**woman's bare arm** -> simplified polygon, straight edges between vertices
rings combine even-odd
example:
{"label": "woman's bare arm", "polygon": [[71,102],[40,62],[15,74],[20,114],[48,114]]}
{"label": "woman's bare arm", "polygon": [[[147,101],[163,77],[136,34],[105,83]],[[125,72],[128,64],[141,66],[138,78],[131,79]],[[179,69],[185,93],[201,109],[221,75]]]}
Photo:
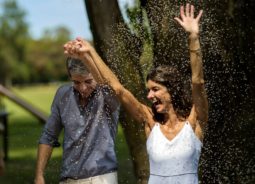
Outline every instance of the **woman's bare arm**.
{"label": "woman's bare arm", "polygon": [[127,111],[131,114],[136,121],[141,122],[149,122],[147,121],[149,114],[148,108],[137,100],[131,92],[124,88],[122,84],[121,84],[116,76],[110,69],[103,61],[92,46],[85,40],[78,37],[77,39],[69,42],[64,45],[65,53],[66,54],[71,57],[77,58],[83,61],[97,81],[100,83],[108,84],[112,88],[116,94],[118,98]]}
{"label": "woman's bare arm", "polygon": [[202,67],[203,69],[202,62],[202,55],[199,42],[199,38],[198,35],[190,35],[189,39],[190,45],[189,43],[190,51],[190,57],[192,76],[192,92],[193,102],[195,105],[196,115],[202,129],[204,129],[207,123],[208,119],[208,104],[207,95],[205,90],[203,72]]}
{"label": "woman's bare arm", "polygon": [[185,29],[185,31],[189,33],[189,44],[190,58],[190,62],[192,74],[192,94],[195,111],[197,113],[191,113],[190,117],[189,118],[191,119],[199,122],[202,129],[204,129],[207,123],[208,119],[208,102],[206,93],[204,85],[204,78],[203,73],[202,56],[201,49],[199,39],[199,22],[202,15],[202,11],[201,9],[197,17],[194,17],[194,6],[189,4],[186,4],[185,11],[183,6],[181,6],[180,13],[181,18],[175,18],[180,25]]}

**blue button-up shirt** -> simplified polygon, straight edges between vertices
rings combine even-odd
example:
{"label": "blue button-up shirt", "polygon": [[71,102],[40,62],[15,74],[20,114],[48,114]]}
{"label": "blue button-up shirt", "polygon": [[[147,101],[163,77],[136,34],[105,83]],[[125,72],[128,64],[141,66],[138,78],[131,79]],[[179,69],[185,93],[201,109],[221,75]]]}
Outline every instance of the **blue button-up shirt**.
{"label": "blue button-up shirt", "polygon": [[112,172],[117,170],[117,162],[114,148],[114,144],[117,131],[117,125],[119,113],[119,103],[116,97],[112,91],[108,86],[97,86],[93,93],[89,97],[87,105],[84,107],[79,106],[79,93],[70,85],[64,85],[58,89],[53,101],[51,109],[51,114],[46,124],[38,144],[46,144],[55,147],[59,145],[58,141],[58,137],[62,129],[64,129],[63,152],[63,160],[60,178],[60,180],[64,180],[68,178],[77,179],[81,179]]}

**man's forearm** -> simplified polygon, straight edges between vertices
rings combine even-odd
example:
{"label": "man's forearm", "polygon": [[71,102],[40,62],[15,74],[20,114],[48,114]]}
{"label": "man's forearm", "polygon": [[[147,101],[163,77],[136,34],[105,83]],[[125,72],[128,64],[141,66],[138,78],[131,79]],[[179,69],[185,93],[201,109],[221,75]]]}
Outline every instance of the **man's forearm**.
{"label": "man's forearm", "polygon": [[53,148],[51,146],[44,144],[39,144],[38,148],[37,157],[36,174],[35,172],[36,177],[38,177],[43,176],[44,172],[45,169],[49,159],[50,159],[52,152]]}

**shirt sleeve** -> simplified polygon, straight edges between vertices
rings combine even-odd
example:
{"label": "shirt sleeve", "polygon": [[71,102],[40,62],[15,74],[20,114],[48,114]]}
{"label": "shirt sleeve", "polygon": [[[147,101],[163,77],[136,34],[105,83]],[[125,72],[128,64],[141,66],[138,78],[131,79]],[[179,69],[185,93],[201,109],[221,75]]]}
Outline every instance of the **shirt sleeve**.
{"label": "shirt sleeve", "polygon": [[61,116],[60,118],[59,108],[58,103],[59,105],[60,94],[60,90],[58,90],[54,98],[51,108],[51,113],[46,123],[42,132],[42,134],[39,140],[39,144],[45,144],[49,145],[53,147],[59,147],[60,145],[59,141],[58,143],[58,138],[60,133],[62,129]]}
{"label": "shirt sleeve", "polygon": [[115,111],[119,110],[120,104],[120,103],[115,93],[114,92],[109,86],[105,85],[103,87],[102,85],[102,89],[104,96],[104,98],[107,110],[109,110],[112,114]]}

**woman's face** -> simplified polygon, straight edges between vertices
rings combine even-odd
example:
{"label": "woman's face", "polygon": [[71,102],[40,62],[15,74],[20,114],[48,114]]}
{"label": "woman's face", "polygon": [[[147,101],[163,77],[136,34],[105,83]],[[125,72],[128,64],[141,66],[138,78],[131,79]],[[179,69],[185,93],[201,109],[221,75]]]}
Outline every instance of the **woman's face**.
{"label": "woman's face", "polygon": [[71,79],[73,83],[73,87],[79,92],[82,97],[82,98],[86,98],[93,92],[95,88],[97,83],[96,82],[91,74],[84,75],[78,74],[72,74],[71,77]]}
{"label": "woman's face", "polygon": [[151,80],[148,80],[147,83],[148,94],[147,97],[153,104],[153,105],[158,113],[165,113],[169,111],[171,104],[171,97],[166,87],[162,85]]}

